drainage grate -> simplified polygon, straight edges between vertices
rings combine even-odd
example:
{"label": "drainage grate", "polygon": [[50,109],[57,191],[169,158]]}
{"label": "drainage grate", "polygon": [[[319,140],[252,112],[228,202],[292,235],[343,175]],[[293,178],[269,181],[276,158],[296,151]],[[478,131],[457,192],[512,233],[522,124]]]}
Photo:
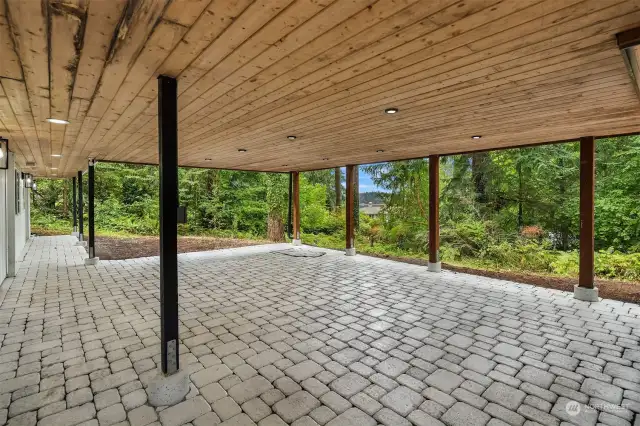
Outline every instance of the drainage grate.
{"label": "drainage grate", "polygon": [[296,248],[289,249],[272,251],[271,253],[280,254],[295,257],[318,257],[322,256],[326,254],[326,252],[313,250],[304,249]]}

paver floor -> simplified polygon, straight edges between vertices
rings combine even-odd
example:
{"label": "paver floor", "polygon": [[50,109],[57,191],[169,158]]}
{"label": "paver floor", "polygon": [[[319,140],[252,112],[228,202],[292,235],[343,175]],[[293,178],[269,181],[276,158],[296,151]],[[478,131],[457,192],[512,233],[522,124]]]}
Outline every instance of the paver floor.
{"label": "paver floor", "polygon": [[159,319],[158,258],[102,262],[97,266],[83,266],[84,249],[73,245],[73,237],[39,237],[33,240],[16,276],[2,285],[0,312],[0,424],[53,426],[58,425],[224,425],[297,426],[438,425],[463,426],[486,425],[640,425],[636,415],[640,410],[640,306],[607,300],[594,304],[574,301],[571,294],[493,279],[447,272],[432,274],[423,267],[329,251],[322,257],[292,257],[270,252],[288,246],[272,245],[180,255],[180,310],[181,366],[189,372],[193,388],[184,403],[159,410],[148,405],[145,388],[157,372],[159,360]]}

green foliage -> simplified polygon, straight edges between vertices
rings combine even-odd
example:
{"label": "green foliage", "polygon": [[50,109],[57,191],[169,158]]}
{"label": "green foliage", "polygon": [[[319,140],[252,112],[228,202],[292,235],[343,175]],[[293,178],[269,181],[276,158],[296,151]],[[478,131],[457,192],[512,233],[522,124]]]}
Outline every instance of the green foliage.
{"label": "green foliage", "polygon": [[[448,156],[440,159],[440,212],[441,255],[442,261],[479,267],[577,276],[579,233],[579,143],[566,143],[526,148]],[[284,240],[288,208],[288,175],[185,168],[179,171],[179,203],[187,207],[188,223],[179,227],[180,234],[203,234]],[[598,140],[596,176],[596,274],[602,277],[640,280],[640,194],[640,136]],[[360,194],[360,202],[383,202],[386,206],[375,220],[363,214],[356,216],[359,226],[356,241],[359,251],[391,256],[425,258],[428,250],[429,163],[426,158],[360,167],[383,192]],[[99,231],[150,235],[158,232],[158,171],[156,167],[98,163],[96,173],[96,224]],[[301,226],[305,243],[343,250],[345,235],[344,189],[336,188],[335,169],[301,173],[300,182]],[[54,229],[68,234],[71,224],[71,186],[69,180],[39,180],[38,190],[33,196],[32,221],[34,229]],[[336,202],[338,189],[342,195]]]}

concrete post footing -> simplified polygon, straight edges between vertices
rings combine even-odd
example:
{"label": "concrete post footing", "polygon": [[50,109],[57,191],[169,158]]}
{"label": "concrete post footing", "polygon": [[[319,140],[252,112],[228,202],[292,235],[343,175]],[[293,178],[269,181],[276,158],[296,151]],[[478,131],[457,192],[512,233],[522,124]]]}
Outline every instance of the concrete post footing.
{"label": "concrete post footing", "polygon": [[180,370],[171,375],[165,375],[158,369],[158,375],[151,381],[147,390],[149,405],[156,407],[174,405],[184,400],[190,389],[190,383],[189,376],[186,371]]}
{"label": "concrete post footing", "polygon": [[581,287],[575,284],[574,289],[574,299],[583,301],[592,302],[598,302],[599,300],[598,291],[598,287],[591,288]]}
{"label": "concrete post footing", "polygon": [[84,264],[88,266],[91,265],[97,265],[99,262],[99,257],[94,257],[92,258],[85,258],[84,260]]}
{"label": "concrete post footing", "polygon": [[435,263],[429,262],[428,265],[428,271],[433,272],[441,272],[441,262],[433,262]]}
{"label": "concrete post footing", "polygon": [[345,249],[345,252],[346,256],[355,256],[356,254],[356,249],[354,248],[347,248],[349,249]]}
{"label": "concrete post footing", "polygon": [[292,244],[295,246],[301,246],[302,244],[300,239],[294,239],[293,241],[292,239]]}
{"label": "concrete post footing", "polygon": [[77,231],[75,231],[71,233],[71,236],[78,238],[79,234]]}

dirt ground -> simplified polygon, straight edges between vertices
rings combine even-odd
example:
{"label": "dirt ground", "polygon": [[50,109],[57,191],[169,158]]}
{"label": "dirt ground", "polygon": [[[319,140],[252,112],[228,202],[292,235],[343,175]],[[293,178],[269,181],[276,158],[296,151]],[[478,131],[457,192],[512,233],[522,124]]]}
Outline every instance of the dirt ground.
{"label": "dirt ground", "polygon": [[[116,238],[112,237],[96,236],[96,256],[104,260],[112,260],[127,259],[154,256],[159,256],[159,237],[142,237],[126,238],[120,237]],[[265,241],[259,241],[227,238],[205,237],[193,237],[178,237],[178,252],[182,253],[204,251],[247,246],[265,244]]]}
{"label": "dirt ground", "polygon": [[[443,262],[442,268],[451,271],[500,279],[554,289],[573,292],[574,286],[578,284],[578,279],[573,277],[565,277],[544,275],[522,272],[484,270],[447,264]],[[640,304],[640,283],[596,278],[596,285],[599,289],[599,297]],[[427,266],[428,260],[418,259],[399,258],[390,256],[380,256],[365,254],[375,257],[380,257],[403,262]]]}

